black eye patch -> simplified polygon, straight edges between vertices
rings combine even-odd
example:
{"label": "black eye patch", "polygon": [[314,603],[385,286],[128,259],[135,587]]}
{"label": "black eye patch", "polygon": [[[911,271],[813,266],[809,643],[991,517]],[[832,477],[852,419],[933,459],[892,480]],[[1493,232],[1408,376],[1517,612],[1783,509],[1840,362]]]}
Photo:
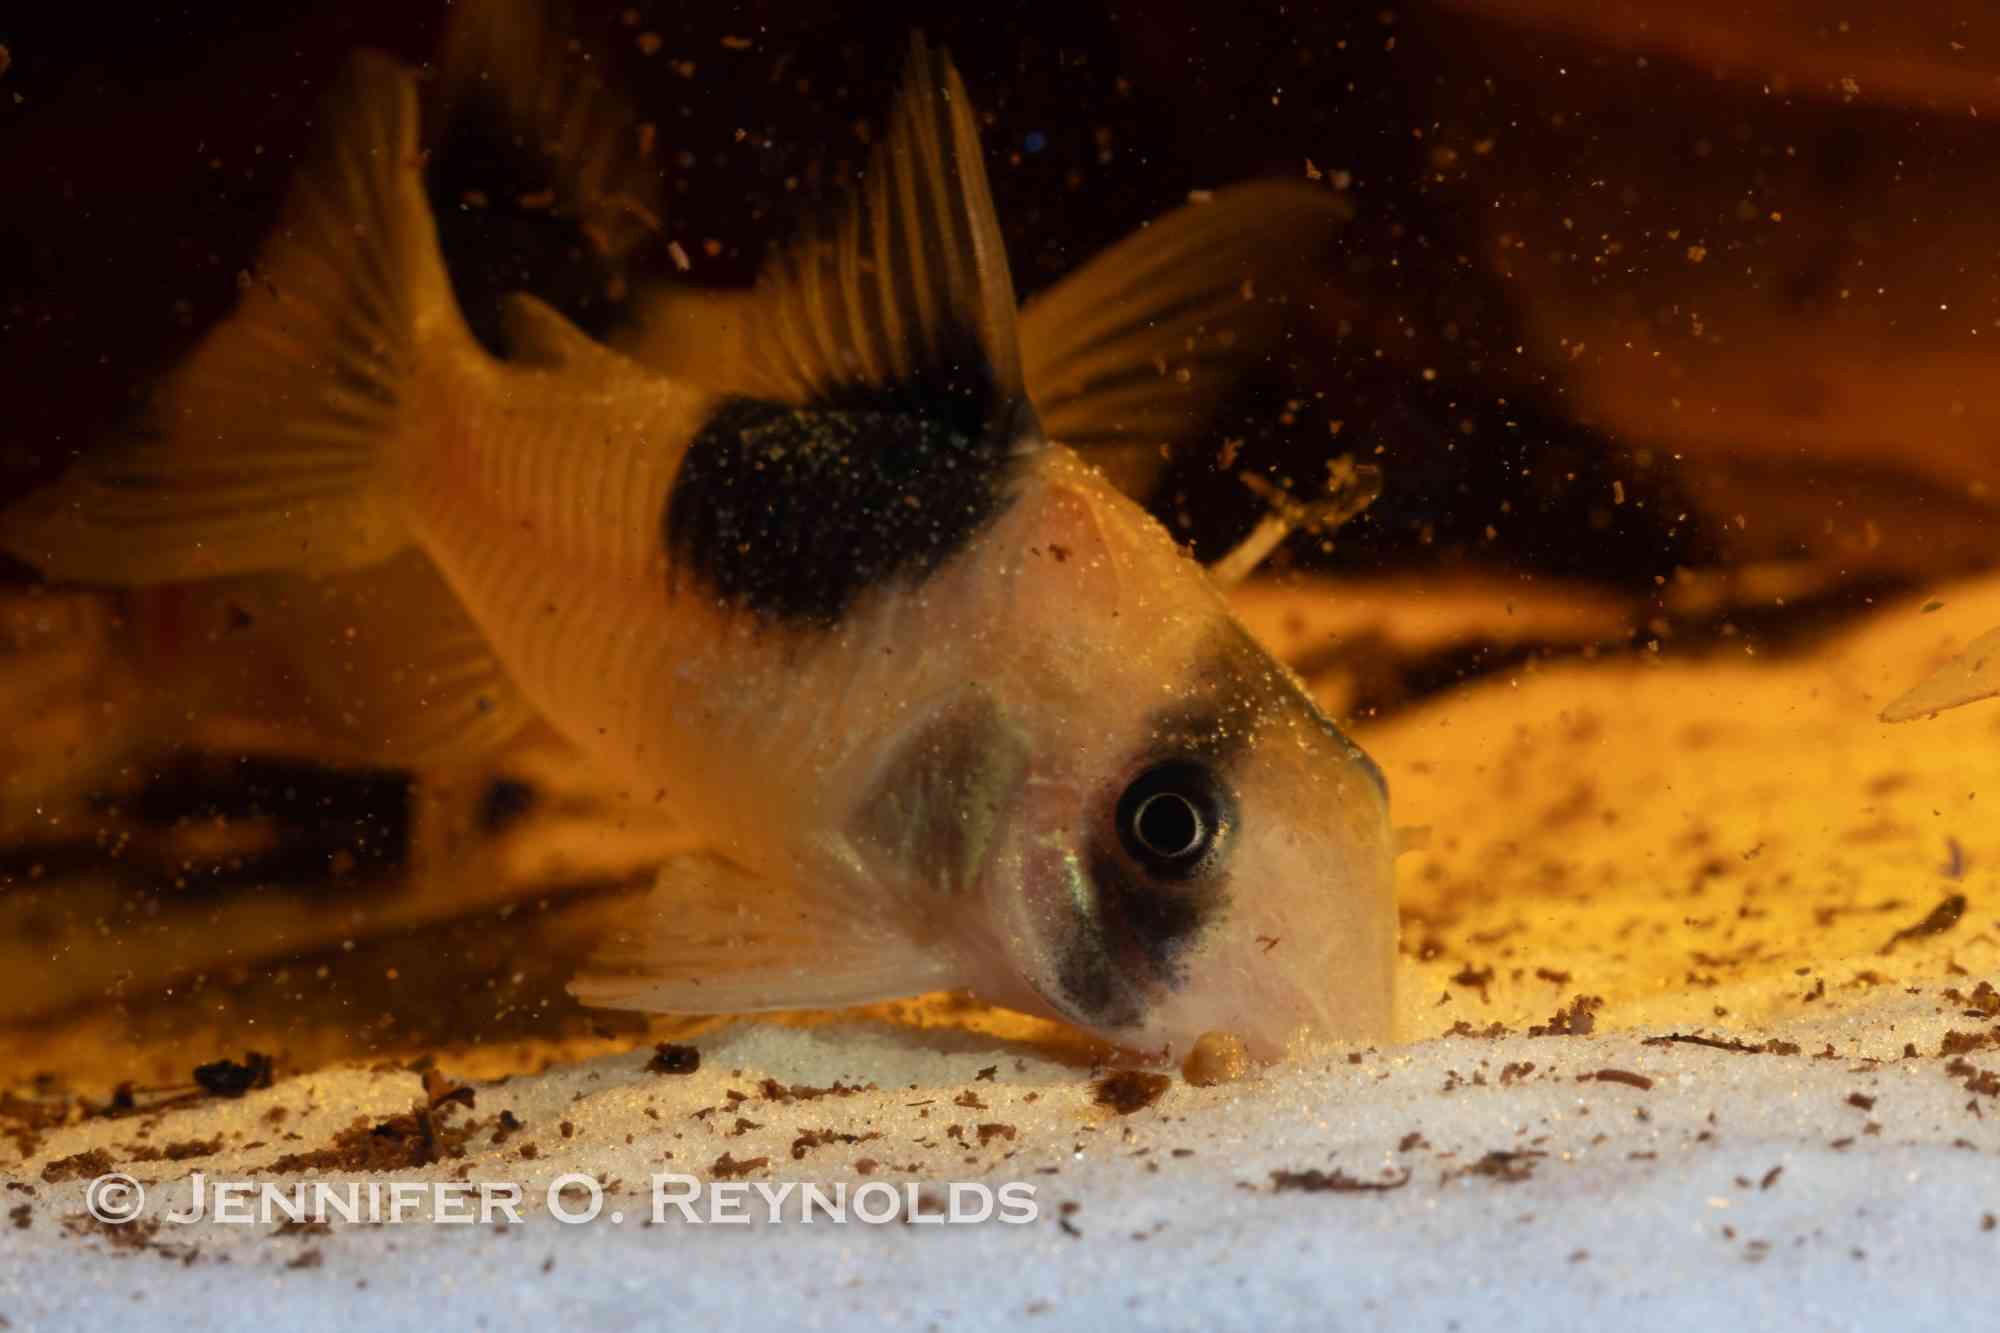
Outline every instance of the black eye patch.
{"label": "black eye patch", "polygon": [[1185,981],[1179,960],[1228,904],[1228,858],[1239,832],[1236,800],[1225,779],[1208,760],[1176,755],[1144,768],[1093,821],[1082,861],[1093,891],[1088,919],[1079,922],[1080,935],[1065,968],[1064,984],[1076,1001],[1108,998],[1149,977],[1173,989]]}
{"label": "black eye patch", "polygon": [[1121,858],[1094,854],[1089,861],[1099,890],[1103,928],[1115,950],[1142,961],[1145,969],[1175,987],[1181,981],[1177,960],[1215,916],[1224,901],[1220,893],[1187,890],[1137,871]]}

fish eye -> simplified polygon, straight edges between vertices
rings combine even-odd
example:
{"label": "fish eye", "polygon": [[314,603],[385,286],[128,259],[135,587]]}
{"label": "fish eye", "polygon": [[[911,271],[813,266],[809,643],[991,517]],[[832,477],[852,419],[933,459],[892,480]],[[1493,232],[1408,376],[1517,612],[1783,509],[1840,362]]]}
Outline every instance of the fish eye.
{"label": "fish eye", "polygon": [[1200,812],[1189,798],[1177,792],[1163,792],[1147,797],[1133,816],[1133,834],[1148,852],[1169,859],[1178,859],[1198,853],[1207,837],[1207,829]]}
{"label": "fish eye", "polygon": [[1126,852],[1150,872],[1170,879],[1190,876],[1206,864],[1229,828],[1226,804],[1215,776],[1203,765],[1179,761],[1154,766],[1131,783],[1120,798],[1117,813],[1118,831]]}

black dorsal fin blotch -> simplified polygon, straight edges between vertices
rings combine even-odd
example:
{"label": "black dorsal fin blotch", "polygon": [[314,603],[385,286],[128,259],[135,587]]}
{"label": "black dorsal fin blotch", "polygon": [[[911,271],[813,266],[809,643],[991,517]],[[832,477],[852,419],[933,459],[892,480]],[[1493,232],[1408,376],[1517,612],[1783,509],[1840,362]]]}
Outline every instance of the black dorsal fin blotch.
{"label": "black dorsal fin blotch", "polygon": [[824,386],[812,395],[809,406],[818,409],[919,417],[932,420],[967,438],[989,435],[1004,436],[1009,444],[1034,432],[1031,409],[1024,394],[1008,394],[997,381],[978,334],[958,325],[941,339],[936,352],[901,378],[884,384],[858,380]]}
{"label": "black dorsal fin blotch", "polygon": [[845,392],[803,407],[756,399],[726,399],[697,434],[680,464],[663,517],[663,535],[674,580],[697,577],[720,601],[767,620],[823,629],[838,623],[864,591],[896,581],[919,582],[960,551],[1004,508],[1010,491],[1020,422],[1017,413],[992,411],[990,391],[967,379],[932,387],[919,405],[910,385],[891,391]]}
{"label": "black dorsal fin blotch", "polygon": [[746,334],[749,353],[761,366],[758,396],[726,399],[691,442],[669,494],[662,530],[674,579],[698,578],[723,602],[775,621],[824,627],[839,621],[863,593],[888,582],[921,580],[965,548],[1006,503],[1016,465],[1041,438],[1020,372],[1013,293],[968,95],[949,59],[914,36],[903,88],[867,174],[840,214],[771,259]]}

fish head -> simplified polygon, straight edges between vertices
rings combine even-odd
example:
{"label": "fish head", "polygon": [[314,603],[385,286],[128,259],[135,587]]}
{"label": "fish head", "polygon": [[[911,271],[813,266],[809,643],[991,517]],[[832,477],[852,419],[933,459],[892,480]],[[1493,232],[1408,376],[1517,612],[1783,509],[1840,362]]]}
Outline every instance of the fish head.
{"label": "fish head", "polygon": [[1320,1039],[1376,1041],[1390,1034],[1397,928],[1386,786],[1375,764],[1322,713],[1297,679],[1242,630],[1194,562],[1130,501],[1082,486],[1048,509],[1071,559],[1031,566],[1040,585],[1016,600],[1029,610],[1006,641],[1025,646],[1016,713],[1031,733],[1031,756],[1012,814],[981,879],[980,929],[966,960],[978,990],[1002,1003],[1060,1018],[1137,1053],[1184,1055],[1204,1033],[1231,1033],[1258,1059],[1283,1058]]}

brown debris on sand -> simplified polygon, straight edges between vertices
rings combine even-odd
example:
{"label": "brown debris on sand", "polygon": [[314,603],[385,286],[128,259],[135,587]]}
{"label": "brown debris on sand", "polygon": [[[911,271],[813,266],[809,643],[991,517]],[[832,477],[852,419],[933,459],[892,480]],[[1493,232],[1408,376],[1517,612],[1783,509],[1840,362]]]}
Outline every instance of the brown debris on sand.
{"label": "brown debris on sand", "polygon": [[1121,1115],[1129,1115],[1154,1104],[1165,1094],[1172,1082],[1167,1075],[1138,1070],[1123,1069],[1110,1071],[1096,1080],[1092,1087],[1094,1103]]}

